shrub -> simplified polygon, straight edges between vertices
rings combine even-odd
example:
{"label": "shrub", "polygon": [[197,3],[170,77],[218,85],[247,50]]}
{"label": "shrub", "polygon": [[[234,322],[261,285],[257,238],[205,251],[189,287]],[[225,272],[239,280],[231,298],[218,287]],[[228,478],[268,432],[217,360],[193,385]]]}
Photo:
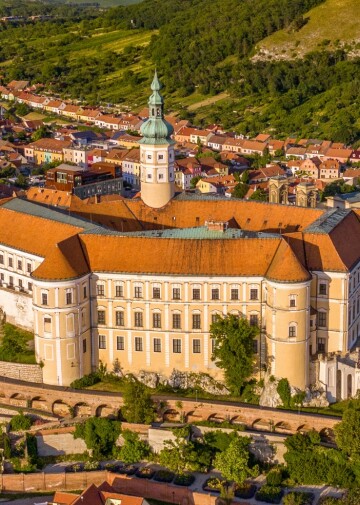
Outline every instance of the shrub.
{"label": "shrub", "polygon": [[173,484],[181,486],[186,486],[188,487],[192,485],[195,479],[194,475],[190,474],[183,474],[179,475],[176,475],[174,480],[173,483]]}
{"label": "shrub", "polygon": [[204,490],[208,490],[213,491],[220,492],[221,489],[223,484],[225,483],[225,479],[223,479],[215,477],[210,477],[212,478],[207,479],[204,484],[203,487]]}
{"label": "shrub", "polygon": [[91,386],[101,381],[100,377],[98,372],[94,372],[84,376],[81,378],[74,381],[70,384],[70,387],[74,389],[83,389],[87,387]]}
{"label": "shrub", "polygon": [[291,392],[289,383],[287,379],[283,377],[279,382],[277,386],[277,391],[282,401],[283,405],[286,409],[290,407],[291,397]]}
{"label": "shrub", "polygon": [[267,474],[266,479],[267,485],[272,486],[280,486],[282,482],[283,478],[282,472],[281,469],[273,469]]}
{"label": "shrub", "polygon": [[97,461],[86,461],[84,465],[84,470],[87,471],[91,471],[98,470],[100,467],[100,463]]}
{"label": "shrub", "polygon": [[144,468],[140,468],[136,471],[135,475],[140,478],[150,479],[154,476],[155,472],[151,467],[142,467]]}
{"label": "shrub", "polygon": [[164,482],[169,483],[173,481],[175,475],[174,473],[167,470],[159,470],[155,473],[154,478],[154,480],[160,482]]}
{"label": "shrub", "polygon": [[241,486],[236,486],[235,491],[235,495],[237,498],[244,499],[248,499],[246,500],[253,498],[255,494],[257,489],[256,485],[246,483]]}
{"label": "shrub", "polygon": [[292,491],[285,496],[283,500],[283,505],[312,505],[315,496],[313,493]]}
{"label": "shrub", "polygon": [[125,465],[123,466],[122,466],[117,469],[117,473],[126,475],[131,476],[129,475],[134,475],[137,470],[137,467],[133,465]]}
{"label": "shrub", "polygon": [[11,444],[10,437],[5,433],[4,432],[2,436],[3,438],[4,459],[10,459],[11,457]]}
{"label": "shrub", "polygon": [[330,497],[328,496],[329,497],[324,497],[320,498],[319,505],[340,505],[340,503],[343,503],[343,499],[341,498]]}
{"label": "shrub", "polygon": [[280,487],[274,486],[265,485],[260,488],[260,490],[256,492],[255,498],[256,500],[261,501],[268,503],[275,504],[279,504],[281,501],[283,495],[283,491]]}
{"label": "shrub", "polygon": [[124,439],[124,444],[121,448],[119,452],[119,456],[122,461],[127,464],[131,463],[135,463],[143,460],[148,458],[150,454],[150,449],[149,445],[145,442],[141,440],[138,434],[129,430],[125,430],[121,433]]}
{"label": "shrub", "polygon": [[20,412],[20,413],[16,415],[11,419],[10,423],[10,427],[11,431],[24,431],[28,430],[31,426],[32,423],[30,417]]}

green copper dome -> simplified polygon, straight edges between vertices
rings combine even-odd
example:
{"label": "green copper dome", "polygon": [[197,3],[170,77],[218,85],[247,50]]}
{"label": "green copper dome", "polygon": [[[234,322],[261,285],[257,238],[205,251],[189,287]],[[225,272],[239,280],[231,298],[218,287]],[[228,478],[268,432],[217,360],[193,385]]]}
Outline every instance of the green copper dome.
{"label": "green copper dome", "polygon": [[143,124],[141,128],[141,133],[144,137],[138,142],[144,144],[160,144],[173,143],[173,140],[170,138],[174,130],[171,124],[164,119],[164,100],[162,96],[159,92],[162,87],[155,70],[154,78],[151,85],[151,89],[153,92],[150,97],[148,102],[149,108],[149,117]]}

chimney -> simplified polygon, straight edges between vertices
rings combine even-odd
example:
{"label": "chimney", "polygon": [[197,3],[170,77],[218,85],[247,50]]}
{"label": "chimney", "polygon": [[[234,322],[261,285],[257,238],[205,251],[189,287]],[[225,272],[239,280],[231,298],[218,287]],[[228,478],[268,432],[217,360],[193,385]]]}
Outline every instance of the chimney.
{"label": "chimney", "polygon": [[205,222],[205,225],[209,231],[213,231],[224,232],[227,230],[228,226],[228,222],[224,221],[217,221],[211,220]]}

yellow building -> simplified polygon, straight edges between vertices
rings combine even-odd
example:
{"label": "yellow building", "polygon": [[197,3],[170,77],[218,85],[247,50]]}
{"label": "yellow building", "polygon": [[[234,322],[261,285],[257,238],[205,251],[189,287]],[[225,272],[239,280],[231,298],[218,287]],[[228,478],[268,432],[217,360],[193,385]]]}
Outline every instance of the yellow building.
{"label": "yellow building", "polygon": [[[148,372],[168,379],[174,369],[186,373],[206,373],[220,380],[223,375],[211,359],[213,346],[210,331],[211,323],[217,315],[233,313],[245,317],[260,329],[255,349],[259,364],[277,378],[287,377],[291,384],[301,389],[320,382],[331,399],[353,396],[360,387],[357,362],[349,358],[349,352],[355,349],[360,329],[360,221],[354,210],[329,210],[189,194],[173,195],[173,145],[169,137],[171,129],[163,120],[163,107],[156,77],[153,83],[154,96],[150,101],[150,120],[144,123],[140,154],[141,199],[91,203],[75,202],[68,214],[16,198],[0,203],[0,305],[6,312],[10,321],[34,330],[36,357],[43,364],[44,382],[65,385],[97,368],[101,359],[110,372],[118,361],[124,373]],[[75,212],[92,219],[74,218]]]}
{"label": "yellow building", "polygon": [[57,161],[64,162],[64,149],[68,148],[72,145],[70,141],[66,141],[58,140],[51,138],[42,138],[28,145],[26,150],[25,155],[29,161],[33,161],[35,164],[40,165],[44,163],[49,163]]}

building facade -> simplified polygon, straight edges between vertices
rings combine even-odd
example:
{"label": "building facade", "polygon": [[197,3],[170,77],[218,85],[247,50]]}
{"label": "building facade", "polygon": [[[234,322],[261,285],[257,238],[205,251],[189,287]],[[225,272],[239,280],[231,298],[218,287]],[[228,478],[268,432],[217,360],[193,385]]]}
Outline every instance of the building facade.
{"label": "building facade", "polygon": [[[255,345],[258,367],[279,378],[286,377],[293,386],[303,389],[317,382],[328,391],[329,399],[353,396],[358,388],[357,360],[347,358],[356,354],[360,328],[360,220],[355,210],[324,210],[303,206],[302,202],[290,207],[279,204],[288,195],[281,176],[274,180],[277,203],[266,203],[203,195],[173,195],[173,144],[170,136],[172,129],[163,118],[163,100],[159,93],[160,85],[155,75],[150,101],[150,119],[144,123],[140,148],[141,198],[82,205],[65,212],[17,198],[0,202],[0,305],[6,313],[9,321],[34,331],[36,359],[43,364],[44,381],[49,384],[68,386],[74,380],[97,369],[101,360],[110,372],[118,364],[124,373],[155,373],[166,380],[174,370],[191,373],[205,373],[217,380],[222,380],[222,372],[212,360],[213,342],[209,328],[218,315],[233,314],[246,318],[260,329]],[[319,364],[317,377],[312,372],[315,363]]]}

